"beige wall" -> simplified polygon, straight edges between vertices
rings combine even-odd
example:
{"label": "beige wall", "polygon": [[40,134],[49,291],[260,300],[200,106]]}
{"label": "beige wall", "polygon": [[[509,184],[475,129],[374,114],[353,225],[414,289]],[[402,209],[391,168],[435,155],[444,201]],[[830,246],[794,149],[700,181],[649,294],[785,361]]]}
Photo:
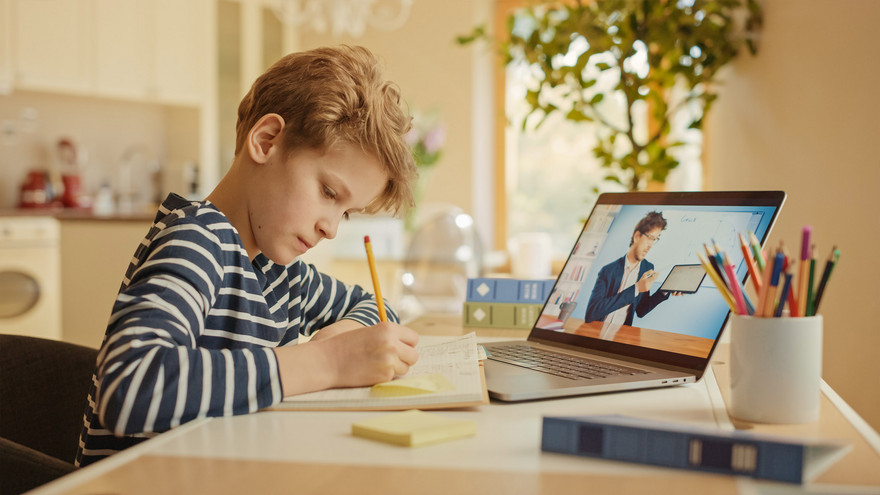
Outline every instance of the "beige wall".
{"label": "beige wall", "polygon": [[391,33],[369,28],[362,38],[335,38],[304,31],[301,38],[301,49],[342,43],[363,45],[384,59],[387,77],[399,85],[407,103],[415,111],[437,111],[447,126],[447,140],[443,155],[431,177],[425,201],[452,203],[473,214],[471,178],[472,174],[472,138],[473,76],[472,59],[475,49],[455,44],[456,36],[469,33],[480,21],[478,13],[486,0],[413,1],[410,18],[402,28]]}
{"label": "beige wall", "polygon": [[880,370],[876,356],[880,345],[877,290],[874,283],[880,275],[880,266],[874,261],[880,229],[877,223],[877,188],[880,183],[880,156],[876,148],[880,134],[880,57],[876,51],[880,44],[880,2],[873,0],[765,0],[766,20],[760,52],[756,58],[742,57],[728,74],[718,102],[711,115],[707,132],[708,187],[712,189],[783,189],[790,195],[769,241],[774,244],[783,239],[793,251],[799,243],[799,231],[806,224],[812,225],[820,256],[825,257],[835,243],[843,252],[820,310],[825,319],[824,379],[876,429],[880,427],[880,390],[876,384]]}

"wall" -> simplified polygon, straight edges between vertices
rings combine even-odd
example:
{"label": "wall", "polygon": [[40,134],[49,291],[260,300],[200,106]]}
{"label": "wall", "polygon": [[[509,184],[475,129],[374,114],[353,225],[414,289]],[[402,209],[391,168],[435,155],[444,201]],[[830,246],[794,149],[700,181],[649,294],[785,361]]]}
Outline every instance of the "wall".
{"label": "wall", "polygon": [[823,378],[876,429],[880,428],[880,396],[875,385],[879,370],[875,353],[880,346],[880,324],[877,319],[879,305],[874,284],[880,271],[873,259],[880,234],[876,220],[876,190],[880,180],[880,156],[875,149],[880,132],[880,104],[876,92],[880,84],[880,58],[875,51],[880,44],[880,3],[875,0],[776,0],[764,2],[766,19],[758,57],[742,56],[726,76],[721,95],[709,118],[707,133],[708,189],[783,189],[790,195],[769,241],[774,245],[783,239],[793,252],[799,244],[800,229],[807,224],[812,225],[820,257],[825,257],[835,243],[843,253],[820,308],[825,320]]}
{"label": "wall", "polygon": [[[443,155],[432,173],[425,198],[425,202],[445,202],[453,204],[474,215],[475,206],[472,189],[473,141],[472,109],[475,104],[473,97],[474,58],[479,56],[472,47],[462,47],[455,43],[456,36],[468,33],[478,24],[487,22],[487,18],[480,19],[484,14],[485,0],[413,1],[410,18],[402,28],[391,33],[369,28],[362,38],[336,38],[303,29],[300,40],[300,48],[305,49],[342,43],[363,45],[381,57],[385,64],[387,77],[399,85],[405,100],[412,110],[424,112],[437,111],[447,127],[447,139]],[[486,160],[476,166],[492,167]]]}

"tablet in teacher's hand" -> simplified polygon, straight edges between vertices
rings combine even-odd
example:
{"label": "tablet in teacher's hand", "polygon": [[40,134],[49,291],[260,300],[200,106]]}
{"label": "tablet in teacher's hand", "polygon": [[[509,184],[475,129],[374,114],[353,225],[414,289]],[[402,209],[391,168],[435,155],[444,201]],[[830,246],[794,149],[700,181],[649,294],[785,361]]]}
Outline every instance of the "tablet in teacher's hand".
{"label": "tablet in teacher's hand", "polygon": [[706,274],[704,268],[699,264],[682,264],[674,266],[659,289],[660,291],[690,293],[695,293],[699,288]]}

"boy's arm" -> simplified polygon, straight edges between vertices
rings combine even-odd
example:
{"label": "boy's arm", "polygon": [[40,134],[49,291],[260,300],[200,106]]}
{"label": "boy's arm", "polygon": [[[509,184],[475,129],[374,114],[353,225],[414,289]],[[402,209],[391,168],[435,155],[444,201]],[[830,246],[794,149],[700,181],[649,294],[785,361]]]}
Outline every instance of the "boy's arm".
{"label": "boy's arm", "polygon": [[191,225],[170,227],[152,242],[149,255],[132,275],[130,282],[117,298],[105,340],[100,351],[96,370],[97,390],[94,407],[103,427],[118,435],[149,432],[160,432],[199,417],[241,414],[255,411],[281,401],[282,395],[277,361],[273,349],[251,344],[255,336],[237,335],[239,345],[222,345],[223,335],[216,337],[221,344],[212,349],[196,345],[197,336],[204,334],[207,315],[217,298],[225,270],[218,262],[223,256],[223,245],[210,232]]}
{"label": "boy's arm", "polygon": [[[319,271],[312,265],[301,262],[297,262],[292,269],[298,271],[296,277],[300,280],[299,295],[303,318],[301,332],[305,335],[311,335],[319,329],[333,330],[334,334],[341,330],[348,330],[363,326],[370,326],[379,322],[378,309],[374,295],[357,285],[348,285]],[[399,322],[399,317],[386,301],[386,312],[390,322]]]}

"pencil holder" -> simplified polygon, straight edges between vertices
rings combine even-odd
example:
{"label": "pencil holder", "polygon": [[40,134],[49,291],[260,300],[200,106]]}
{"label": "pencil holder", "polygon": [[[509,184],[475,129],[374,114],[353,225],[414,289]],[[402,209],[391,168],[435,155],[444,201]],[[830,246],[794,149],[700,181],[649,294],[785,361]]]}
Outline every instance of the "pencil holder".
{"label": "pencil holder", "polygon": [[742,420],[761,423],[809,423],[817,420],[819,416],[823,321],[821,316],[803,317],[773,317],[765,318],[737,315],[731,315],[730,334],[730,411],[732,416]]}

